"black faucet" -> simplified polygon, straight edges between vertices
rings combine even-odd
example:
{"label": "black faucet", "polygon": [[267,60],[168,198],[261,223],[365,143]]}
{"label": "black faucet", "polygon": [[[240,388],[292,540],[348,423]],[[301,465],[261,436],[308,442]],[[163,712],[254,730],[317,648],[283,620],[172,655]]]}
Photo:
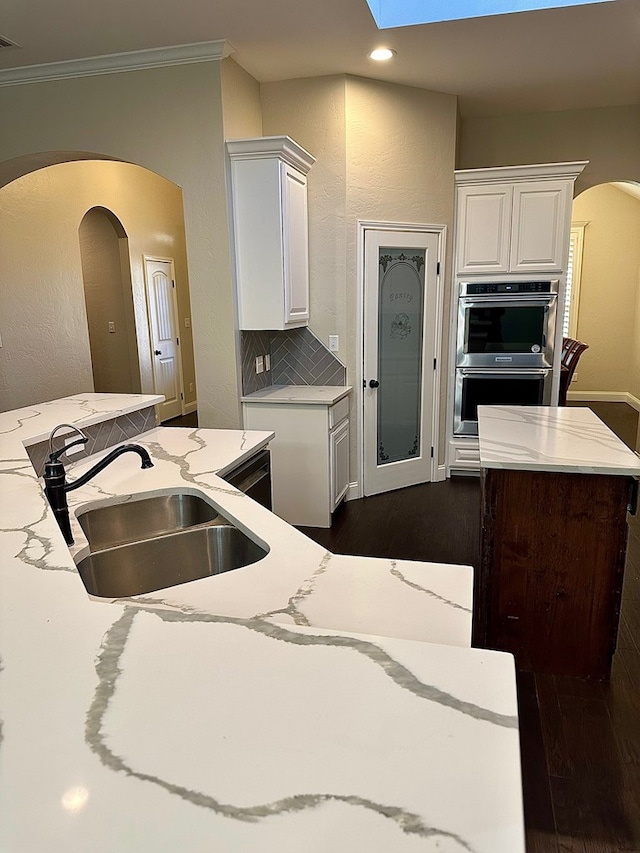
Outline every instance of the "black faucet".
{"label": "black faucet", "polygon": [[[85,445],[89,438],[78,428],[69,424],[61,424],[52,431],[49,440],[49,459],[45,466],[44,480],[45,486],[45,492],[60,528],[68,546],[74,544],[67,501],[66,493],[84,485],[117,458],[127,452],[136,452],[142,460],[141,468],[151,468],[153,464],[146,449],[136,444],[126,444],[113,449],[107,455],[81,476],[72,482],[67,482],[63,463],[58,460],[71,447],[81,444]],[[80,437],[57,450],[53,450],[53,439],[57,431],[63,427],[68,427],[75,431]]]}

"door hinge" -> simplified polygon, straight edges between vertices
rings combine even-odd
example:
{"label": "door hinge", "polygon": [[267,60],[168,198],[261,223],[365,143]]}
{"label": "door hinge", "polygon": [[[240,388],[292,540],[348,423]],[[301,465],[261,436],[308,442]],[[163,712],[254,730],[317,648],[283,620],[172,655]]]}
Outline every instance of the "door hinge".
{"label": "door hinge", "polygon": [[184,396],[182,392],[180,394],[180,399],[183,400],[184,400]]}
{"label": "door hinge", "polygon": [[172,280],[172,287],[175,288],[175,282],[176,281]]}
{"label": "door hinge", "polygon": [[434,456],[434,447],[432,446],[431,449],[430,456],[433,460]]}
{"label": "door hinge", "polygon": [[179,338],[176,338],[176,342],[179,347],[180,343]]}
{"label": "door hinge", "polygon": [[434,371],[436,370],[437,366],[437,358],[434,358],[433,363],[433,367]]}
{"label": "door hinge", "polygon": [[440,261],[438,261],[436,265],[436,274],[439,275],[440,273],[440,267],[441,269]]}

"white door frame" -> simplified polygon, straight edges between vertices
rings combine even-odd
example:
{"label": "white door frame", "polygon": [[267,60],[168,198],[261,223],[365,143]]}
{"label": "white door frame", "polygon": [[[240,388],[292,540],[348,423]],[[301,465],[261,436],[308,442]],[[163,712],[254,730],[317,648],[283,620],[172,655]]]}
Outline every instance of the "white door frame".
{"label": "white door frame", "polygon": [[440,444],[440,395],[442,364],[442,341],[444,298],[444,288],[443,283],[446,279],[445,259],[447,226],[426,224],[357,220],[357,227],[358,334],[355,397],[355,405],[358,415],[356,435],[357,439],[357,457],[358,473],[357,482],[350,487],[349,498],[360,498],[364,496],[364,395],[363,391],[364,341],[365,259],[365,232],[370,230],[396,232],[401,231],[436,234],[438,238],[438,253],[439,271],[436,279],[434,356],[436,363],[434,374],[432,410],[432,434],[434,442],[434,456],[431,462],[431,481],[438,481],[446,479],[446,466],[438,464]]}
{"label": "white door frame", "polygon": [[[181,336],[177,298],[177,290],[174,259],[155,255],[143,254],[143,264],[145,288],[145,302],[149,341],[149,353],[151,361],[155,390],[155,360],[153,354],[153,334],[151,326],[151,312],[149,302],[147,266],[147,262],[170,263],[171,275],[174,286],[172,290],[172,308],[175,331],[179,341]],[[185,415],[185,404],[182,353],[182,345],[178,342],[178,375],[181,410],[181,415]]]}

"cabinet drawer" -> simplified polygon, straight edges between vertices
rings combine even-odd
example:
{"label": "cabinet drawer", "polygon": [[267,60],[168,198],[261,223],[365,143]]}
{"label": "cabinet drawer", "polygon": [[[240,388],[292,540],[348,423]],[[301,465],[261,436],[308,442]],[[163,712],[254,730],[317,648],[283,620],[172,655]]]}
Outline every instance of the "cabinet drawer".
{"label": "cabinet drawer", "polygon": [[346,396],[329,408],[329,429],[333,428],[337,425],[349,415],[349,398]]}

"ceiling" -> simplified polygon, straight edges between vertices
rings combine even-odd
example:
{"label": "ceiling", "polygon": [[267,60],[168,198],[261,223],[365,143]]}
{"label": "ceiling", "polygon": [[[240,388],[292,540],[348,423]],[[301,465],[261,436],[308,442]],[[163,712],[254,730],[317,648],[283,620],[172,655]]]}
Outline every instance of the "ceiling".
{"label": "ceiling", "polygon": [[[235,47],[234,59],[260,82],[346,73],[456,94],[463,117],[640,104],[640,0],[626,0],[378,31],[365,0],[111,0],[107,3],[90,0],[3,0],[0,12],[0,35],[21,45],[0,49],[0,70],[150,48],[226,39]],[[366,57],[369,50],[383,44],[397,50],[397,57],[389,64],[374,63]]]}

